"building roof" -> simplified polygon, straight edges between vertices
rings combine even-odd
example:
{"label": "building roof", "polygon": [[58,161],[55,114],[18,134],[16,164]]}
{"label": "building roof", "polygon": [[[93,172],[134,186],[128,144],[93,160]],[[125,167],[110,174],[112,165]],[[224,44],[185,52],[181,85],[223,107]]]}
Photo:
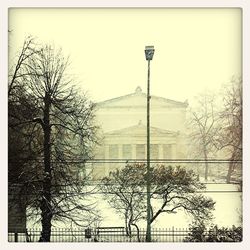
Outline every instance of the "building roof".
{"label": "building roof", "polygon": [[[99,108],[106,107],[118,107],[139,106],[146,106],[146,102],[147,94],[143,93],[141,88],[142,87],[138,86],[135,91],[135,92],[130,94],[114,98],[100,102],[96,103],[97,107]],[[154,104],[157,106],[179,107],[181,107],[185,108],[189,105],[187,101],[182,102],[169,99],[152,95],[151,96],[151,101],[152,105]]]}

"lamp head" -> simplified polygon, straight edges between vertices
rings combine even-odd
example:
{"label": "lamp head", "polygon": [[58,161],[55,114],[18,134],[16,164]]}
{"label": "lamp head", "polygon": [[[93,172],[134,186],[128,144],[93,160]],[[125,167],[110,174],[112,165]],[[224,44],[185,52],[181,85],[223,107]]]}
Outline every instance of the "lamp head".
{"label": "lamp head", "polygon": [[146,60],[152,60],[153,58],[154,53],[155,49],[154,51],[154,46],[146,46],[145,48],[145,52]]}

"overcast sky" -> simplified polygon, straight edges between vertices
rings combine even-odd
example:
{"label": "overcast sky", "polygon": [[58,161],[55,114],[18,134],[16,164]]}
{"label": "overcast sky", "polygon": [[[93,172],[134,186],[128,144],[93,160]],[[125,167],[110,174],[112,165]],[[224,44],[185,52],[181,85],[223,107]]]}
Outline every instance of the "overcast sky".
{"label": "overcast sky", "polygon": [[41,43],[52,43],[56,46],[62,47],[64,54],[70,56],[71,66],[71,72],[82,86],[86,90],[93,101],[100,101],[131,93],[139,86],[146,92],[147,76],[147,63],[145,59],[144,51],[145,45],[155,45],[155,54],[151,66],[151,94],[171,99],[182,101],[187,99],[192,102],[193,97],[207,88],[217,90],[224,83],[228,82],[233,75],[241,75],[241,9],[235,9],[105,9],[79,9],[10,9],[9,16],[9,29],[12,30],[9,43],[11,55],[16,52],[28,35],[32,35]]}

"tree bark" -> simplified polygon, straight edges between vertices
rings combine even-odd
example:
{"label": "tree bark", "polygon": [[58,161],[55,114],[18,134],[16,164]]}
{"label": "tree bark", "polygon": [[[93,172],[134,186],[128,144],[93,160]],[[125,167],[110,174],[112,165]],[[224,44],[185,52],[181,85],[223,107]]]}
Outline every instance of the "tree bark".
{"label": "tree bark", "polygon": [[203,152],[204,152],[205,166],[205,181],[207,181],[208,177],[208,172],[209,168],[207,160],[208,160],[207,157],[207,152],[205,144],[204,143],[204,148]]}
{"label": "tree bark", "polygon": [[230,183],[231,181],[231,177],[234,167],[234,163],[235,165],[234,160],[235,160],[234,157],[235,159],[235,155],[234,152],[231,158],[231,162],[230,160],[227,174],[227,181],[226,179],[227,183]]}
{"label": "tree bark", "polygon": [[130,224],[132,225],[136,228],[137,232],[137,241],[140,242],[140,231],[138,226],[136,225],[138,224],[132,223]]}
{"label": "tree bark", "polygon": [[44,172],[43,187],[43,191],[41,203],[40,205],[41,213],[42,221],[41,219],[42,225],[42,229],[41,236],[39,241],[44,242],[48,242],[50,241],[51,231],[51,222],[53,214],[52,215],[51,196],[51,153],[50,140],[51,134],[50,119],[50,115],[51,99],[48,93],[45,94],[44,103],[44,114],[43,121],[44,143]]}

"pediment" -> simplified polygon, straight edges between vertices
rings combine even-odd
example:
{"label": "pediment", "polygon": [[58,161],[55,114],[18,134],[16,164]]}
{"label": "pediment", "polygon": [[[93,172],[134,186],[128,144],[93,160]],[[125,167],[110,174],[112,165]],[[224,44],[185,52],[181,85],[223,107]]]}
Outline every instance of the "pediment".
{"label": "pediment", "polygon": [[[135,107],[145,107],[146,109],[147,101],[147,95],[144,93],[140,91],[142,90],[138,87],[134,93],[127,95],[115,98],[101,102],[97,103],[97,107],[100,108],[110,108]],[[151,95],[151,107],[187,107],[189,103],[185,102],[181,102],[168,99],[161,97],[156,97],[158,96]]]}

